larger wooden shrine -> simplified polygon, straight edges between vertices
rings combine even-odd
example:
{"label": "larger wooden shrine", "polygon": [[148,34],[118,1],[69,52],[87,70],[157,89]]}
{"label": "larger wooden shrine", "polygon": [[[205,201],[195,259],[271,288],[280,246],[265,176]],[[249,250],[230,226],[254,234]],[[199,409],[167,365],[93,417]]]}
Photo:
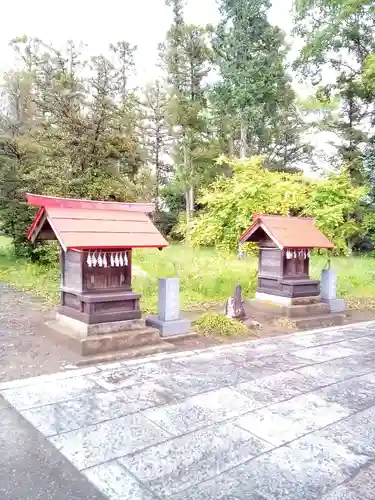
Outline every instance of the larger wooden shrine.
{"label": "larger wooden shrine", "polygon": [[132,249],[137,248],[163,248],[169,245],[150,220],[149,214],[155,210],[153,204],[131,203],[121,203],[58,198],[28,194],[27,199],[29,204],[40,207],[28,232],[28,238],[32,241],[57,239],[61,248],[61,301],[59,309],[60,314],[72,318],[88,325],[137,319],[141,317],[140,302],[140,295],[132,291]]}
{"label": "larger wooden shrine", "polygon": [[312,249],[332,249],[333,245],[328,239],[315,225],[314,219],[309,218],[263,215],[254,215],[252,225],[240,236],[240,243],[255,242],[259,245],[258,281],[257,292],[257,299],[274,300],[278,297],[292,298],[320,296],[320,281],[311,279],[309,273],[310,253]]}

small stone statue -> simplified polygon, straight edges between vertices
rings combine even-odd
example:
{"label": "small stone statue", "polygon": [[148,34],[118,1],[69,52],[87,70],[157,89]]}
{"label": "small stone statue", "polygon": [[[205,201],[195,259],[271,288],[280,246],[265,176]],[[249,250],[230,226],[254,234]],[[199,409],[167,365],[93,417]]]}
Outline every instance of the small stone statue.
{"label": "small stone statue", "polygon": [[237,285],[235,289],[234,295],[227,300],[225,309],[225,313],[228,318],[242,320],[245,316],[244,303],[242,299],[242,295],[241,286]]}

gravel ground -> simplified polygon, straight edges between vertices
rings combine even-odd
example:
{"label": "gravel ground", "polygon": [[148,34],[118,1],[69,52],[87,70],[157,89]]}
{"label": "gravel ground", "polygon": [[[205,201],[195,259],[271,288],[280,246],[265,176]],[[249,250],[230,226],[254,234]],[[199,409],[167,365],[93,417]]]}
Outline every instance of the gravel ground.
{"label": "gravel ground", "polygon": [[42,302],[28,293],[17,291],[5,283],[0,283],[0,382],[48,373],[53,373],[65,369],[73,368],[79,358],[77,354],[58,344],[52,339],[48,338],[48,331],[44,326],[43,321]]}

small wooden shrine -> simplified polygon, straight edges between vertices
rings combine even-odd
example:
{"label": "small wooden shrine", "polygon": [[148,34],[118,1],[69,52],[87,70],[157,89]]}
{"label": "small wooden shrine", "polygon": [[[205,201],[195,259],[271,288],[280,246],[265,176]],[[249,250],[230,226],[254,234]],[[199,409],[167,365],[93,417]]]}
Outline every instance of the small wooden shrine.
{"label": "small wooden shrine", "polygon": [[256,242],[259,246],[258,282],[256,298],[278,302],[277,297],[283,297],[291,299],[302,297],[314,297],[320,295],[320,281],[310,279],[309,273],[310,251],[316,248],[333,249],[333,244],[316,228],[314,219],[309,218],[263,215],[254,215],[252,224],[243,234],[240,238],[240,243]]}
{"label": "small wooden shrine", "polygon": [[163,248],[169,245],[151,221],[148,214],[154,211],[154,204],[107,202],[59,198],[27,194],[28,204],[40,207],[28,232],[28,238],[32,241],[57,239],[61,248],[61,299],[59,314],[75,319],[88,325],[138,319],[142,316],[139,301],[141,295],[132,291],[132,249],[137,248]]}

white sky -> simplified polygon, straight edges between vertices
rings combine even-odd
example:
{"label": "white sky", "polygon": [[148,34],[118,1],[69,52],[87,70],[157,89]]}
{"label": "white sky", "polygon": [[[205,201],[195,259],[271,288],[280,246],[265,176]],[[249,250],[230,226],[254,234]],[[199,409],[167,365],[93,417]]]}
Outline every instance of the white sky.
{"label": "white sky", "polygon": [[[138,46],[136,62],[139,84],[155,78],[156,72],[157,44],[163,40],[171,21],[171,10],[164,5],[164,0],[106,0],[102,3],[91,0],[66,0],[59,2],[52,0],[18,0],[14,2],[5,2],[2,6],[2,24],[0,32],[0,69],[7,70],[14,62],[14,55],[8,46],[10,40],[15,37],[24,35],[35,36],[59,46],[69,39],[79,42],[83,40],[88,46],[88,51],[93,54],[104,52],[109,43],[124,39]],[[215,23],[218,18],[216,0],[188,0],[186,11],[186,21],[198,24]],[[292,0],[273,0],[274,6],[270,15],[272,21],[286,31],[290,29],[291,21],[290,11]]]}

